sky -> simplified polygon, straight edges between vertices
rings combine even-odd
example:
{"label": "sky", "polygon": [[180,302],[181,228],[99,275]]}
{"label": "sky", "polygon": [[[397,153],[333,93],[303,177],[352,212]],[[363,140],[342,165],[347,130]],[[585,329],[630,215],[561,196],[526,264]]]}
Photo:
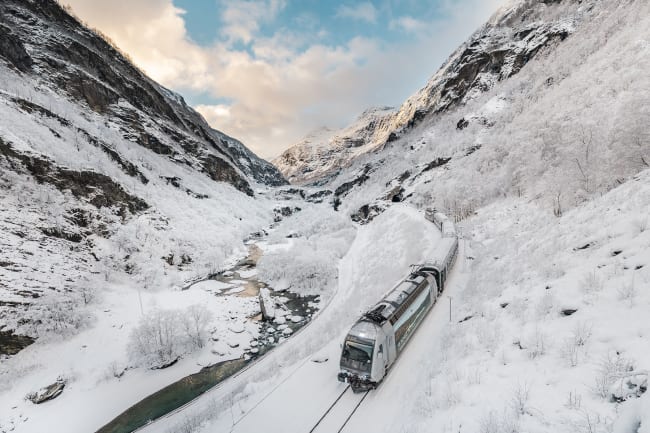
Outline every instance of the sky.
{"label": "sky", "polygon": [[366,109],[375,106],[398,106],[425,84],[451,53],[496,10],[503,0],[376,0],[371,1],[255,0],[65,0],[83,21],[105,34],[143,70],[156,81],[180,94],[205,117],[212,127],[238,139],[260,156],[269,160],[300,140],[307,134],[320,127],[340,128],[349,124]]}

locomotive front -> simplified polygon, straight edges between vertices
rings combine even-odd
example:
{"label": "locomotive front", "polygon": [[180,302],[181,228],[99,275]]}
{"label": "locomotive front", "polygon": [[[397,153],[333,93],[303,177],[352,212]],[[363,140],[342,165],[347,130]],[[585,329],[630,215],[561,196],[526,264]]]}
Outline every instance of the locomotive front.
{"label": "locomotive front", "polygon": [[383,331],[379,325],[365,320],[359,320],[352,328],[344,340],[340,362],[340,372],[337,377],[340,382],[349,382],[354,392],[364,391],[374,388],[383,377],[384,372],[383,353]]}

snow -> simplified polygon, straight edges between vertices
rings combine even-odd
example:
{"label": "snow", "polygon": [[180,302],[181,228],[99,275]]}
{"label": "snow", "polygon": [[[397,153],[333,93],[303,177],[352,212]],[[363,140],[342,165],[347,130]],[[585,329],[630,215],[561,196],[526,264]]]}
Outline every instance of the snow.
{"label": "snow", "polygon": [[215,280],[205,280],[194,284],[189,288],[194,289],[199,289],[204,290],[208,292],[219,293],[225,290],[232,288],[232,284],[222,282]]}
{"label": "snow", "polygon": [[[232,313],[243,318],[254,313],[258,310],[255,300],[234,297],[226,302],[200,289],[193,289],[186,291],[164,291],[156,293],[141,292],[144,312],[163,306],[185,307],[197,303],[207,306],[216,318],[212,325],[216,329],[220,339],[227,338],[240,344],[237,350],[221,348],[223,355],[214,355],[210,343],[196,356],[182,359],[172,367],[162,370],[129,369],[118,379],[114,374],[129,366],[126,347],[129,334],[141,316],[137,291],[127,287],[115,286],[103,294],[106,312],[98,313],[92,327],[67,340],[43,343],[28,347],[12,358],[13,369],[5,372],[5,378],[22,370],[21,379],[0,395],[0,407],[13,408],[0,414],[0,426],[8,426],[11,419],[17,419],[21,414],[29,418],[28,422],[15,423],[14,431],[48,431],[53,419],[57,419],[57,429],[70,432],[93,431],[136,402],[172,382],[197,371],[203,365],[239,357],[255,333],[255,329],[247,329],[240,321],[230,325]],[[69,381],[64,391],[57,399],[37,406],[23,399],[25,395],[55,381],[61,375]],[[82,406],[84,411],[76,411],[74,416],[60,416]],[[223,329],[232,325],[238,332],[237,336]]]}

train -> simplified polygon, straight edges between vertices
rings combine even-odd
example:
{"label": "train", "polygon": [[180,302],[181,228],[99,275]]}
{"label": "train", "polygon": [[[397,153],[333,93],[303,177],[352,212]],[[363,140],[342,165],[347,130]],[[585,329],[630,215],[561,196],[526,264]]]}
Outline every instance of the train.
{"label": "train", "polygon": [[444,214],[433,209],[427,209],[424,217],[435,225],[442,235],[430,262],[419,265],[413,265],[408,275],[397,283],[380,301],[361,316],[353,325],[343,341],[338,380],[349,384],[354,392],[368,391],[378,386],[402,352],[406,344],[444,290],[445,283],[458,255],[458,236],[453,222]]}

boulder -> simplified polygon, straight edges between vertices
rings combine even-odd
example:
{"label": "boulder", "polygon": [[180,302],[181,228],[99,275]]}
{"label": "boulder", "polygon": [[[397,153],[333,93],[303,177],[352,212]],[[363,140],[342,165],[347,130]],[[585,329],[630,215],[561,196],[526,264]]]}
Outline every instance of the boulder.
{"label": "boulder", "polygon": [[35,404],[40,404],[47,401],[51,400],[57,397],[62,393],[64,388],[65,388],[66,382],[64,379],[59,378],[56,382],[52,384],[42,388],[39,391],[30,393],[25,397],[31,401]]}
{"label": "boulder", "polygon": [[264,320],[269,321],[273,320],[276,316],[275,303],[270,294],[270,289],[262,287],[264,288],[260,288],[258,297],[261,311]]}

